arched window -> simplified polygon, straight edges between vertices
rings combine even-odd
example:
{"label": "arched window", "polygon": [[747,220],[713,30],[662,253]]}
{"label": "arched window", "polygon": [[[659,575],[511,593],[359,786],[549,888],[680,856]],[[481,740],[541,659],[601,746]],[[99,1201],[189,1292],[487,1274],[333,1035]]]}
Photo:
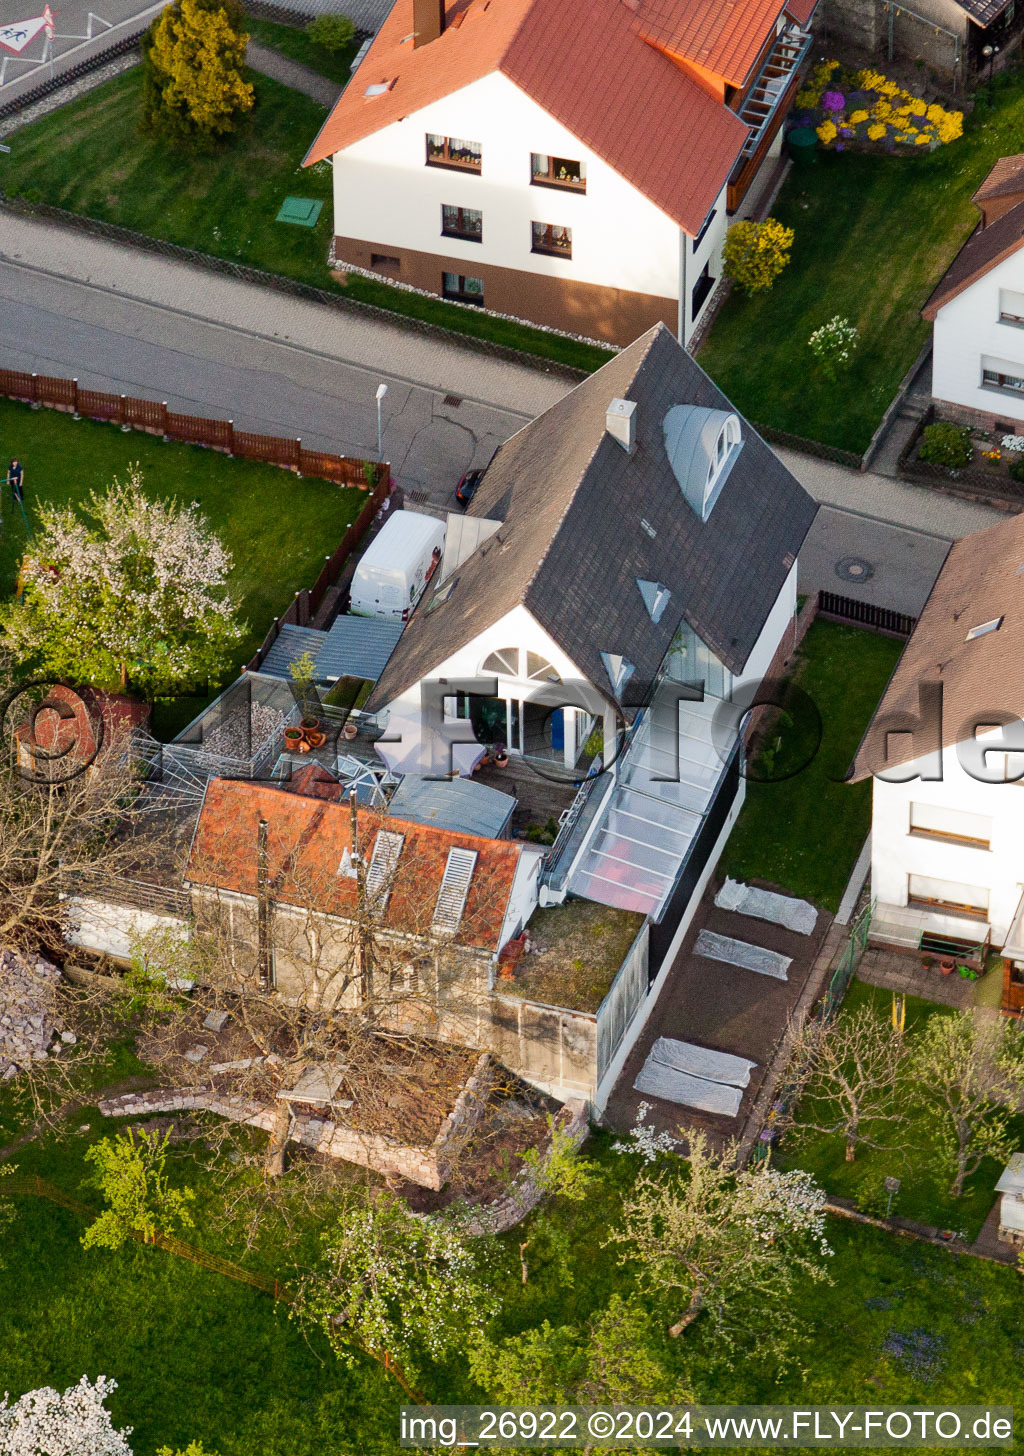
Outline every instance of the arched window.
{"label": "arched window", "polygon": [[556,684],[561,682],[560,675],[550,662],[537,653],[528,651],[526,655],[527,663],[526,673],[529,680]]}
{"label": "arched window", "polygon": [[739,421],[736,415],[730,414],[726,419],[719,432],[707,473],[703,503],[706,511],[715,486],[733,450],[740,442],[740,432]]}
{"label": "arched window", "polygon": [[509,677],[519,677],[519,649],[514,647],[495,651],[486,658],[482,665],[481,671],[485,673]]}
{"label": "arched window", "polygon": [[520,648],[505,648],[491,653],[483,662],[480,672],[497,676],[523,678],[532,681],[556,684],[561,683],[561,677],[552,664],[544,656],[532,651],[520,652]]}

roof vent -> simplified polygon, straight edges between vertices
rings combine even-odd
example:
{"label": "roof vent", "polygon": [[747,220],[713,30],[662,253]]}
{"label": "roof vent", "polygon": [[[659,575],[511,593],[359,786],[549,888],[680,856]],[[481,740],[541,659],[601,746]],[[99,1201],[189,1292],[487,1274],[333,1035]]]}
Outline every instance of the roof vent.
{"label": "roof vent", "polygon": [[432,920],[432,929],[437,932],[455,934],[461,921],[474,869],[478,856],[477,852],[454,847],[449,853]]}
{"label": "roof vent", "polygon": [[606,413],[606,430],[630,456],[634,453],[636,446],[636,418],[637,406],[635,402],[619,398],[613,398]]}
{"label": "roof vent", "polygon": [[1001,616],[971,628],[966,635],[965,641],[971,641],[998,630],[1001,626],[1004,618]]}

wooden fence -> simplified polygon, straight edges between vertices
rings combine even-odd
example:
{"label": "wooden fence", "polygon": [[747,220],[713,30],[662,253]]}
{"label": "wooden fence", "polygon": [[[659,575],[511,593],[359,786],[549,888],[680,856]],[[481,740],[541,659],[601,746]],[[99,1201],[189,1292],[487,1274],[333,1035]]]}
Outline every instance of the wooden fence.
{"label": "wooden fence", "polygon": [[818,595],[818,616],[856,624],[892,636],[905,639],[910,637],[918,620],[913,616],[868,602],[821,590]]}
{"label": "wooden fence", "polygon": [[347,558],[359,546],[369,530],[379,508],[390,492],[390,476],[384,475],[371,492],[355,520],[350,524],[334,552],[325,559],[325,564],[312,588],[305,588],[296,593],[290,605],[280,617],[275,618],[259,649],[245,666],[246,671],[259,671],[282,627],[286,625],[307,626],[321,605],[330,587],[335,584]]}
{"label": "wooden fence", "polygon": [[166,403],[81,388],[77,380],[0,368],[0,396],[70,413],[76,418],[82,417],[141,430],[171,440],[214,448],[240,458],[266,463],[342,485],[372,490],[388,479],[390,467],[386,464],[304,448],[300,440],[235,430],[233,422],[171,412]]}

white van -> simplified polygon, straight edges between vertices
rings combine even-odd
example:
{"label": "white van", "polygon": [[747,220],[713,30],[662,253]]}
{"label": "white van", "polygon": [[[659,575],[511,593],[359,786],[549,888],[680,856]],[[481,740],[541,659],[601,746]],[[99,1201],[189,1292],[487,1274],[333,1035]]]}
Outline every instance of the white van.
{"label": "white van", "polygon": [[357,564],[351,585],[350,610],[352,614],[391,620],[408,620],[428,581],[440,566],[445,537],[445,522],[434,517],[401,509],[391,515]]}

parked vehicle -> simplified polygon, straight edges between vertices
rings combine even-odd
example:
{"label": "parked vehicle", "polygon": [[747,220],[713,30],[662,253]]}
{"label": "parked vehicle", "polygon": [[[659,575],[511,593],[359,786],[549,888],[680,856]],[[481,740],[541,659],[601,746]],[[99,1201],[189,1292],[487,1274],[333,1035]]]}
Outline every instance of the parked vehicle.
{"label": "parked vehicle", "polygon": [[445,523],[433,517],[401,508],[392,514],[357,564],[351,585],[350,610],[352,614],[392,620],[407,621],[428,582],[440,564],[445,540]]}
{"label": "parked vehicle", "polygon": [[467,471],[460,480],[456,488],[456,499],[464,510],[469,506],[477,491],[485,473],[485,468],[480,468]]}

